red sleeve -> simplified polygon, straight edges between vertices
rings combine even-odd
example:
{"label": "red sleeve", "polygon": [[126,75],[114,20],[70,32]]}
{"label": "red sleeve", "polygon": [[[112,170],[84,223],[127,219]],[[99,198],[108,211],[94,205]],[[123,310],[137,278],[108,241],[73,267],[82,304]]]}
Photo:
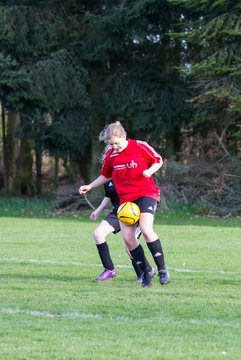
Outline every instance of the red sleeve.
{"label": "red sleeve", "polygon": [[157,163],[162,163],[163,161],[161,155],[160,155],[146,142],[137,140],[137,144],[142,154],[150,164]]}

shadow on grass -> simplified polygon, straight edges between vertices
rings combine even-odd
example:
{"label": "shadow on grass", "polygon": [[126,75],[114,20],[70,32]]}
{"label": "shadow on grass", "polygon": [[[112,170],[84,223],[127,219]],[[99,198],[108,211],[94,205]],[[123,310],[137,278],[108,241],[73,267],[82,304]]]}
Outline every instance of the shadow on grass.
{"label": "shadow on grass", "polygon": [[0,279],[2,280],[7,279],[9,280],[14,279],[18,279],[25,280],[29,285],[29,281],[34,280],[46,281],[63,282],[74,282],[78,281],[78,282],[82,281],[86,281],[90,282],[91,280],[88,276],[78,275],[79,276],[74,276],[46,275],[41,274],[37,275],[31,274],[32,275],[17,274],[5,273],[0,275]]}
{"label": "shadow on grass", "polygon": [[[226,227],[241,227],[241,216],[231,217],[225,217],[196,215],[183,213],[184,214],[177,214],[169,212],[165,212],[161,213],[157,211],[155,218],[155,224],[159,225],[196,226]],[[93,210],[86,210],[82,212],[71,214],[72,213],[60,214],[55,215],[54,213],[46,212],[16,211],[10,209],[6,211],[6,209],[1,209],[0,205],[0,218],[8,218],[39,219],[49,221],[62,221],[69,221],[93,224],[93,228],[106,216],[111,209],[104,212],[100,217],[98,222],[94,222],[89,219],[90,214]]]}

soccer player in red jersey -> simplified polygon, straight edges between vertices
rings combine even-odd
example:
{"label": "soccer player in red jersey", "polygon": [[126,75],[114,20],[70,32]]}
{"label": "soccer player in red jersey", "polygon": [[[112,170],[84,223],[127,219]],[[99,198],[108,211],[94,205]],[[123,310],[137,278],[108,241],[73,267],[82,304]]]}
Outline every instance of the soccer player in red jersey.
{"label": "soccer player in red jersey", "polygon": [[[161,157],[148,143],[141,141],[126,138],[126,133],[120,122],[117,121],[106,126],[100,134],[99,140],[103,141],[111,147],[106,153],[103,162],[101,170],[101,175],[90,184],[81,186],[79,190],[80,194],[84,194],[92,189],[101,185],[112,179],[115,184],[118,195],[120,200],[120,204],[127,201],[135,202],[139,207],[141,212],[139,223],[140,229],[157,266],[160,284],[166,284],[170,282],[169,274],[165,264],[163,251],[160,240],[155,232],[153,228],[154,216],[157,204],[160,199],[159,194],[159,190],[151,176],[162,166],[163,162]],[[143,274],[142,287],[149,287],[151,284],[152,277],[146,266],[144,250],[135,235],[136,225],[127,225],[120,222],[122,236],[131,255],[143,270]]]}

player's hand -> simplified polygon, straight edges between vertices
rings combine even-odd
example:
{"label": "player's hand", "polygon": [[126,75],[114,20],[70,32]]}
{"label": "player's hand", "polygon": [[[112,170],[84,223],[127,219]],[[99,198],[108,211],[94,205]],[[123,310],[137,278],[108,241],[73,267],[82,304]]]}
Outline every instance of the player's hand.
{"label": "player's hand", "polygon": [[82,185],[81,187],[80,185],[79,192],[80,194],[84,194],[90,191],[91,190],[91,186],[89,185]]}
{"label": "player's hand", "polygon": [[152,173],[147,169],[145,170],[144,170],[142,174],[143,174],[143,176],[148,178],[152,176]]}
{"label": "player's hand", "polygon": [[90,214],[90,219],[94,221],[96,221],[99,217],[98,213],[96,213],[95,211]]}

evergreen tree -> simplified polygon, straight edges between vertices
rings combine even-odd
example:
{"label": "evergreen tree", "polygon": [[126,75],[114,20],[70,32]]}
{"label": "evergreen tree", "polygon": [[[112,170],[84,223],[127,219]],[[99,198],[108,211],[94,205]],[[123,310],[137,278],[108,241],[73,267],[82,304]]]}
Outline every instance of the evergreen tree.
{"label": "evergreen tree", "polygon": [[[166,136],[168,143],[176,144],[180,129],[186,118],[186,92],[178,67],[182,61],[182,41],[172,36],[181,13],[178,6],[174,6],[167,0],[142,0],[90,1],[64,0],[59,7],[59,1],[45,1],[33,2],[27,1],[4,1],[0,7],[0,11],[4,20],[0,26],[0,43],[4,56],[10,56],[17,64],[15,71],[26,74],[27,82],[21,90],[28,88],[24,99],[20,100],[21,109],[20,134],[33,140],[34,149],[41,152],[46,149],[56,156],[86,164],[85,171],[91,162],[91,175],[97,171],[97,156],[101,150],[98,140],[98,133],[106,123],[121,118],[131,137],[147,138],[159,145],[161,136]],[[172,145],[171,154],[177,150]],[[166,150],[168,157],[170,152]]]}
{"label": "evergreen tree", "polygon": [[[175,128],[180,129],[185,120],[186,112],[186,92],[177,67],[181,62],[181,42],[171,37],[170,33],[174,31],[177,20],[180,16],[179,8],[173,6],[167,1],[141,0],[143,1],[124,1],[106,2],[105,6],[87,16],[84,40],[81,55],[83,62],[92,74],[97,73],[100,81],[96,81],[96,94],[92,91],[91,100],[97,99],[93,104],[95,113],[99,113],[106,123],[120,117],[132,136],[151,139],[159,144],[161,135],[171,134]],[[95,83],[92,76],[91,84]]]}
{"label": "evergreen tree", "polygon": [[[24,6],[16,1],[15,6],[0,6],[0,13],[3,19],[0,26],[0,41],[2,52],[0,64],[4,70],[0,76],[0,81],[2,105],[6,110],[17,111],[21,113],[21,120],[18,126],[18,134],[23,141],[28,138],[33,140],[33,146],[36,152],[36,159],[40,159],[37,168],[41,172],[41,154],[48,143],[45,139],[45,133],[54,136],[52,129],[55,117],[59,118],[60,114],[65,113],[65,121],[76,124],[74,135],[79,135],[79,143],[72,141],[71,152],[66,153],[60,143],[58,152],[62,152],[62,157],[67,157],[76,152],[82,152],[86,143],[86,137],[85,126],[79,126],[82,120],[86,125],[86,118],[83,117],[89,102],[85,95],[85,86],[86,76],[83,68],[69,48],[71,44],[70,40],[78,25],[74,18],[69,16],[64,8],[60,7],[54,2],[48,3],[48,9],[43,6],[48,2],[41,2],[42,7]],[[37,173],[37,193],[41,191],[40,181],[41,173]],[[66,128],[72,128],[66,125],[61,129],[65,132],[61,137],[71,138],[66,135]],[[58,149],[58,139],[51,139]],[[71,114],[80,112],[79,119]],[[20,183],[19,178],[15,183]]]}
{"label": "evergreen tree", "polygon": [[220,140],[223,141],[237,130],[241,110],[240,103],[240,96],[241,84],[240,80],[241,73],[240,69],[241,55],[240,41],[241,33],[239,24],[241,19],[240,7],[240,2],[223,0],[215,1],[192,1],[187,0],[183,1],[186,11],[186,30],[191,66],[186,69],[190,76],[192,82],[193,94],[191,101],[196,108],[196,122],[202,131],[209,131],[212,129],[216,132]]}

